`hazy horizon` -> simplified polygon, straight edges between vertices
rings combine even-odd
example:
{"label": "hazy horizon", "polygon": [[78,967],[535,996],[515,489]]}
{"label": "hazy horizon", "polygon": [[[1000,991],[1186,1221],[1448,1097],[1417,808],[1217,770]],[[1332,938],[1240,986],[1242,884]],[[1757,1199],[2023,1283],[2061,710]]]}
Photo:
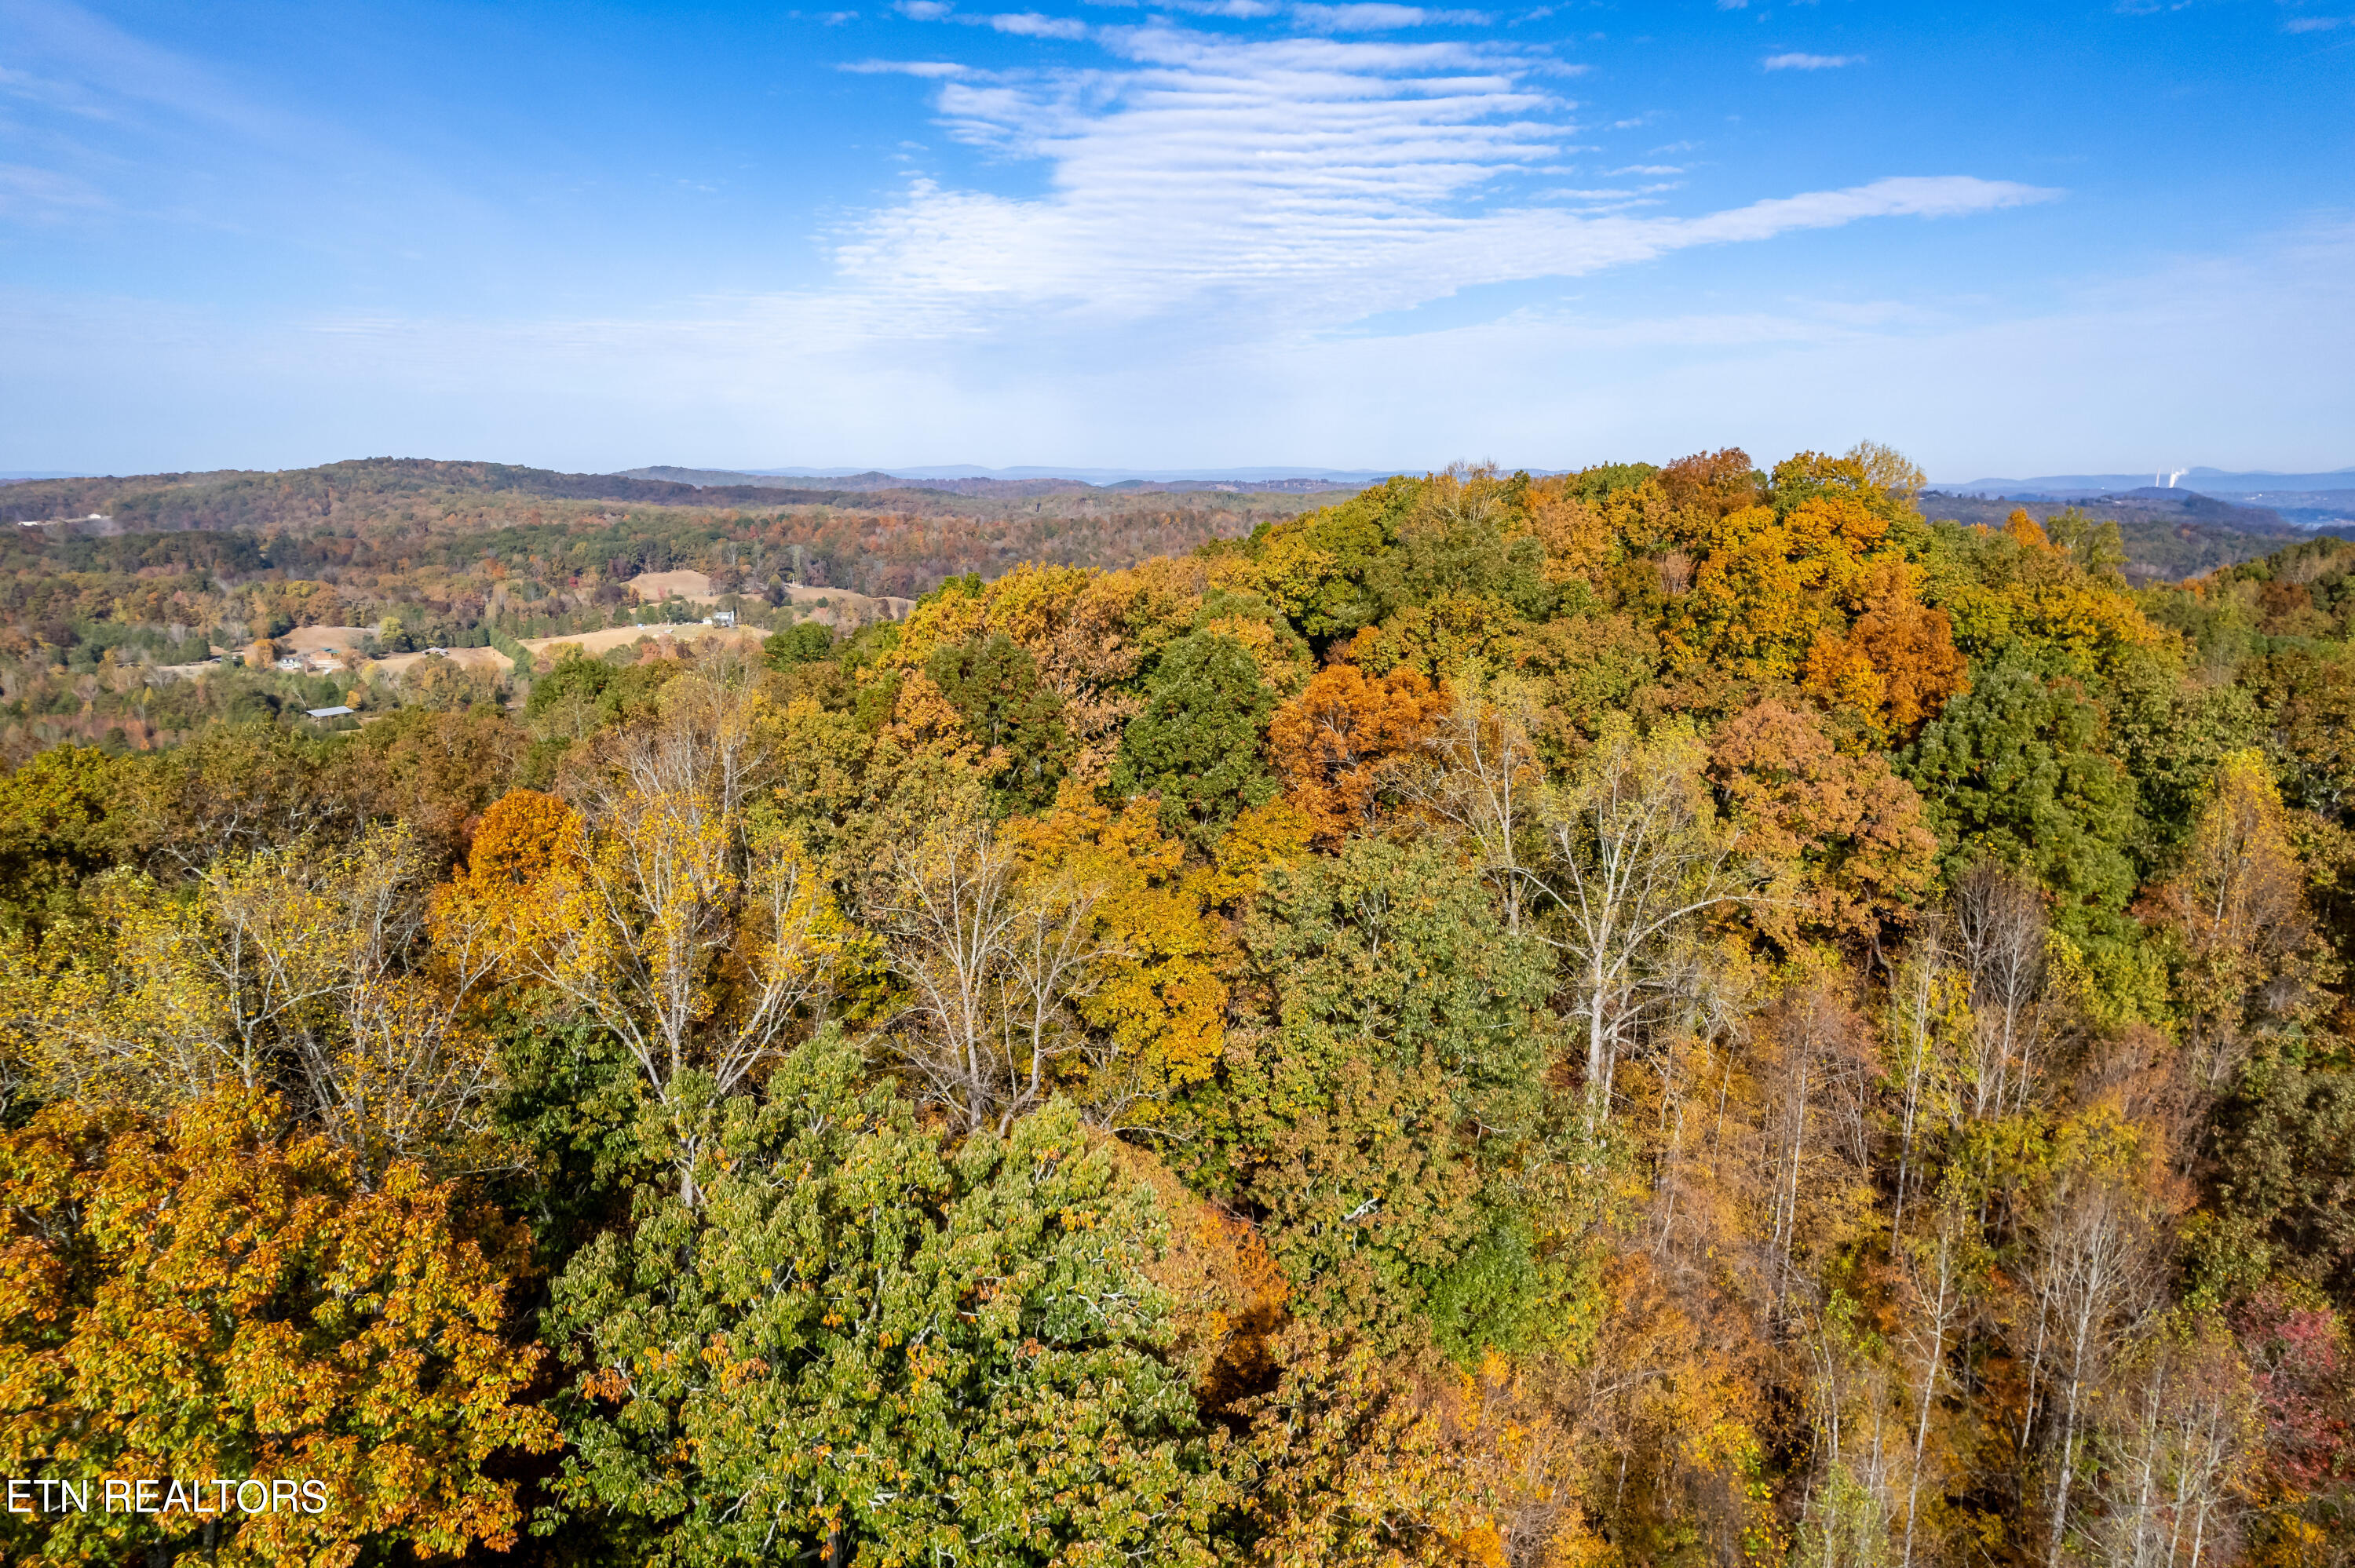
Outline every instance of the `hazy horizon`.
{"label": "hazy horizon", "polygon": [[[1098,485],[1137,481],[1168,482],[1332,478],[1337,486],[1372,482],[1392,474],[1423,473],[1445,464],[1344,469],[1315,464],[1235,465],[1179,469],[1110,469],[1083,464],[992,466],[962,463],[793,466],[652,463],[624,469],[600,467],[571,471],[587,473],[621,474],[667,469],[687,472],[823,479],[878,472],[913,480],[1064,478]],[[2211,465],[2192,465],[2179,470],[2152,471],[2151,483],[2197,491],[2197,482],[2269,480],[2301,488],[2355,488],[2355,465],[2298,471],[2219,469]],[[1931,476],[1932,488],[1962,489],[1997,484],[2131,487],[2142,482],[2142,475],[2128,471],[1985,475],[1968,479]],[[0,484],[69,478],[138,477],[129,471],[103,473],[60,471],[0,471]],[[1583,464],[1553,465],[1502,462],[1497,465],[1508,473],[1518,468],[1535,474],[1573,471]],[[1658,461],[1658,454],[1623,454],[1614,461]],[[502,462],[507,460],[476,457],[422,461]],[[1773,457],[1753,452],[1753,458],[1771,463]]]}
{"label": "hazy horizon", "polygon": [[0,5],[0,463],[16,470],[128,471],[306,465],[366,451],[480,452],[572,471],[655,463],[885,466],[915,451],[986,466],[1268,467],[1305,453],[1337,470],[1510,454],[1555,465],[1739,443],[1760,454],[1885,440],[1937,473],[2330,467],[2355,421],[2355,161],[2345,82],[2355,28],[2301,5],[1984,6],[1948,16],[1732,0],[1622,13],[1201,0],[988,13],[938,0],[805,15],[751,7],[344,6],[325,14],[270,0],[235,10],[10,0]]}

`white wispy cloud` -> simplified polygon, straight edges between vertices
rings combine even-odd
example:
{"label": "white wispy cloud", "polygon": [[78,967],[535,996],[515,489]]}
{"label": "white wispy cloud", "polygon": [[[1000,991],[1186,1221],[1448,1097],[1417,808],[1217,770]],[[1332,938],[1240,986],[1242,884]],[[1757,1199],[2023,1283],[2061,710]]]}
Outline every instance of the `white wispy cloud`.
{"label": "white wispy cloud", "polygon": [[[48,223],[105,217],[109,221],[159,222],[220,234],[271,235],[273,248],[293,247],[314,255],[400,254],[423,238],[464,228],[475,247],[511,221],[511,212],[464,189],[430,162],[250,84],[198,58],[148,41],[70,0],[0,0],[0,152],[16,164],[0,198],[0,219]],[[216,171],[237,171],[266,159],[268,178],[216,177]],[[7,112],[10,99],[31,113]]]}
{"label": "white wispy cloud", "polygon": [[[765,455],[782,429],[816,445],[773,458],[901,461],[953,448],[989,461],[1126,459],[1105,442],[1155,440],[1154,461],[1243,461],[1273,439],[1317,461],[1388,461],[1376,448],[1445,461],[1475,440],[1545,457],[1553,442],[1614,436],[1613,399],[1658,373],[1658,356],[1812,344],[1884,369],[1911,327],[1767,307],[1631,326],[1541,314],[1371,340],[1354,325],[1486,285],[1587,276],[1680,252],[1877,220],[1956,217],[2051,198],[2056,192],[1963,174],[1897,175],[1840,189],[1773,193],[1711,210],[1626,183],[1545,192],[1584,177],[1561,166],[1580,144],[1579,108],[1561,94],[1557,58],[1500,42],[1353,33],[1248,38],[1160,20],[1090,31],[1104,53],[1092,69],[986,70],[953,58],[861,59],[839,69],[921,79],[948,134],[1041,175],[1017,196],[921,175],[823,236],[830,271],[821,281],[762,291],[471,319],[386,313],[315,317],[267,339],[204,318],[149,320],[121,301],[21,301],[0,313],[0,340],[41,376],[104,359],[90,344],[134,342],[173,360],[140,388],[105,390],[153,427],[241,452],[250,406],[203,397],[233,362],[256,384],[288,378],[271,418],[325,431],[348,395],[347,433],[398,411],[397,437],[417,450],[531,451],[530,420],[574,443],[675,443],[686,430]],[[22,440],[57,442],[62,417],[21,393],[0,418],[45,421]],[[1697,419],[1682,385],[1648,406]],[[1838,384],[1884,396],[1885,373]],[[336,433],[327,447],[375,450],[375,440]]]}
{"label": "white wispy cloud", "polygon": [[0,217],[38,220],[103,209],[112,204],[98,189],[83,180],[55,170],[18,164],[0,164]]}
{"label": "white wispy cloud", "polygon": [[996,14],[987,18],[987,25],[997,32],[1018,36],[1074,40],[1085,37],[1088,30],[1086,25],[1074,18],[1052,17],[1038,13]]}
{"label": "white wispy cloud", "polygon": [[[899,319],[911,334],[1071,332],[1212,313],[1228,333],[1313,333],[1485,283],[1588,274],[1698,246],[1743,242],[1877,217],[1955,216],[2051,198],[2052,191],[1965,175],[1888,178],[1852,188],[1780,196],[1721,212],[1679,217],[1566,210],[1534,194],[1508,197],[1520,175],[1550,168],[1574,137],[1572,106],[1535,84],[1526,57],[1484,44],[1305,38],[1242,40],[1158,24],[1103,33],[1114,69],[1024,76],[959,76],[943,80],[936,104],[953,136],[1007,156],[1049,163],[1049,195],[1025,198],[917,181],[903,200],[858,218],[838,236],[834,259],[846,292],[870,325]],[[1631,203],[1667,187],[1568,193],[1574,201]]]}
{"label": "white wispy cloud", "polygon": [[[24,465],[125,472],[221,462],[282,467],[366,450],[482,453],[571,470],[606,470],[642,461],[892,464],[957,460],[993,463],[1435,465],[1464,455],[1550,467],[1741,444],[1761,459],[1875,436],[1945,474],[2130,468],[2147,451],[2192,453],[2225,468],[2322,469],[2344,462],[2355,410],[2355,217],[2307,234],[2251,238],[2230,253],[2173,261],[2149,272],[2083,278],[2027,309],[1977,295],[1816,301],[1731,296],[1721,308],[1621,316],[1567,302],[1415,335],[1210,343],[1199,353],[1028,357],[880,345],[848,300],[720,297],[635,314],[518,320],[376,314],[251,323],[142,299],[34,293],[0,280],[0,338],[13,353],[0,415]],[[136,462],[123,459],[123,430],[143,431]],[[143,369],[128,380],[106,368],[131,356]]]}
{"label": "white wispy cloud", "polygon": [[1764,69],[1769,71],[1789,69],[1814,70],[1836,69],[1865,63],[1866,57],[1859,55],[1835,56],[1798,52],[1786,52],[1768,56],[1762,62]]}
{"label": "white wispy cloud", "polygon": [[[1258,19],[1276,16],[1284,8],[1272,0],[1156,0],[1156,8],[1195,15],[1241,20]],[[1092,4],[1134,4],[1136,0],[1088,0]]]}
{"label": "white wispy cloud", "polygon": [[904,60],[868,59],[838,64],[837,69],[856,74],[900,74],[927,79],[949,79],[969,74],[972,69],[960,62],[939,60]]}
{"label": "white wispy cloud", "polygon": [[1387,3],[1359,3],[1352,4],[1298,4],[1292,6],[1292,15],[1305,26],[1326,31],[1387,31],[1437,25],[1487,26],[1492,19],[1485,13],[1466,10],[1442,10]]}

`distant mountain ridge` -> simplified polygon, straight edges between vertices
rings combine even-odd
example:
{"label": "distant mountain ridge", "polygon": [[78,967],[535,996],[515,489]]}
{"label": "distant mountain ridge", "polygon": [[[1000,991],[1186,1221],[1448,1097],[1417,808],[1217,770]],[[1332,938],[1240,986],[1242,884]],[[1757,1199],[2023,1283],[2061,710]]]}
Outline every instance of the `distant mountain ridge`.
{"label": "distant mountain ridge", "polygon": [[1948,493],[1983,493],[2010,497],[2050,496],[2056,499],[2150,489],[2183,489],[2232,500],[2294,492],[2355,491],[2355,466],[2327,472],[2281,473],[2262,471],[2232,471],[2203,467],[2151,473],[2051,475],[2021,479],[1990,478],[1935,484],[1934,488]]}
{"label": "distant mountain ridge", "polygon": [[1998,526],[2017,509],[2040,521],[2070,509],[2117,524],[2127,558],[2126,576],[2137,586],[2181,579],[2253,558],[2313,536],[2316,525],[2275,507],[2249,505],[2184,489],[2147,485],[2106,493],[1956,493],[1933,489],[1919,498],[1923,514],[1932,519]]}
{"label": "distant mountain ridge", "polygon": [[915,488],[961,494],[1018,497],[1072,493],[1085,490],[1312,493],[1363,487],[1390,476],[1371,473],[1337,475],[1336,471],[1277,471],[1283,478],[1251,477],[1261,471],[1231,471],[1223,474],[1180,476],[1158,475],[1115,477],[1127,471],[1091,470],[1012,470],[976,473],[954,470],[853,471],[789,470],[730,471],[655,465],[620,471],[615,478],[717,488],[798,487],[822,482],[828,489],[856,493]]}
{"label": "distant mountain ridge", "polygon": [[249,526],[325,518],[356,498],[378,506],[399,497],[464,493],[705,507],[820,501],[844,493],[831,489],[783,490],[751,486],[704,487],[611,475],[566,473],[495,462],[374,458],[277,471],[223,471],[26,481],[0,489],[0,522],[35,522],[101,514],[121,530]]}
{"label": "distant mountain ridge", "polygon": [[[436,516],[477,496],[507,510],[540,499],[705,512],[807,508],[829,514],[884,514],[942,520],[991,540],[988,551],[955,553],[955,571],[1060,548],[1057,530],[1080,525],[1092,561],[1186,547],[1227,530],[1246,532],[1263,515],[1326,504],[1345,483],[1329,470],[1275,477],[1144,478],[1091,470],[1103,483],[1075,476],[952,476],[882,472],[766,474],[667,466],[602,474],[564,473],[502,463],[378,458],[272,472],[238,471],[27,480],[0,486],[0,524],[47,523],[54,538],[195,530],[298,528],[384,518],[413,508]],[[2083,475],[1941,488],[1922,497],[1930,517],[1998,525],[2018,506],[2042,519],[2070,505],[2118,524],[2136,581],[2170,580],[2216,569],[2332,529],[2355,536],[2355,487],[2213,493],[2181,483],[2089,490],[2064,482]],[[2217,475],[2219,480],[2260,478],[2276,487],[2338,475]],[[878,579],[861,588],[896,593],[925,582]]]}
{"label": "distant mountain ridge", "polygon": [[[902,480],[986,479],[1002,481],[1064,479],[1104,489],[1135,482],[1156,485],[1173,482],[1254,483],[1324,481],[1327,488],[1360,488],[1397,474],[1425,472],[1424,465],[1377,470],[1341,470],[1307,465],[1135,470],[1079,466],[1016,466],[998,470],[975,464],[896,466],[885,471]],[[833,479],[855,472],[851,470],[777,467],[731,471],[758,475]]]}
{"label": "distant mountain ridge", "polygon": [[1002,502],[1053,495],[1107,497],[1160,491],[1316,492],[1331,487],[1319,482],[1124,483],[1101,488],[1072,479],[917,481],[874,471],[837,478],[803,478],[681,469],[653,469],[618,474],[579,474],[493,462],[375,458],[275,471],[233,471],[34,479],[0,486],[0,523],[70,523],[85,532],[165,531],[309,524],[401,501],[449,494],[499,494],[710,509],[815,504],[903,510],[924,496],[955,495]]}

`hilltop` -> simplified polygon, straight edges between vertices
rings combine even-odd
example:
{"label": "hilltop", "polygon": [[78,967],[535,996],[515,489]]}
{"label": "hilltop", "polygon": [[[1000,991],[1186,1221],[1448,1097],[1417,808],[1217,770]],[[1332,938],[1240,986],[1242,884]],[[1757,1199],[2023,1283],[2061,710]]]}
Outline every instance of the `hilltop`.
{"label": "hilltop", "polygon": [[[614,502],[627,506],[712,510],[788,507],[894,511],[932,517],[966,514],[996,517],[1041,510],[1018,504],[1054,495],[1102,514],[1150,512],[1161,495],[1223,493],[1277,496],[1323,493],[1316,481],[1124,482],[1099,488],[1077,480],[910,479],[874,472],[815,482],[698,470],[645,470],[612,474],[570,473],[495,462],[377,458],[274,471],[221,471],[22,481],[0,490],[0,523],[104,520],[91,533],[307,525],[374,520],[464,497],[512,501]],[[1276,501],[1277,513],[1288,514],[1295,506]]]}
{"label": "hilltop", "polygon": [[622,503],[626,504],[701,508],[788,505],[852,505],[872,509],[894,504],[937,505],[941,491],[880,476],[860,476],[854,483],[791,484],[755,476],[725,476],[737,482],[709,484],[622,474],[579,474],[490,462],[378,458],[275,471],[230,471],[23,482],[0,493],[0,523],[105,516],[121,531],[298,524],[370,517],[420,501],[459,495]]}

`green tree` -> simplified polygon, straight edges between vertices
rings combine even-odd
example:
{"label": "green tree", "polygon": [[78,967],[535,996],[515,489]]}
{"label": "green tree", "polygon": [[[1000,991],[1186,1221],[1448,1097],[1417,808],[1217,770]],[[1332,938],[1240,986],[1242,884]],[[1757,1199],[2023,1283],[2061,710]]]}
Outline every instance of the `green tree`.
{"label": "green tree", "polygon": [[2118,675],[2105,693],[2109,743],[2134,782],[2140,821],[2132,850],[2144,878],[2166,869],[2189,839],[2210,782],[2227,754],[2257,744],[2261,722],[2256,699],[2240,683],[2205,679],[2185,671],[2172,651],[2137,649],[2122,661]]}
{"label": "green tree", "polygon": [[796,622],[770,634],[762,642],[763,657],[769,668],[781,671],[801,664],[825,660],[831,655],[835,643],[835,634],[831,628],[821,622],[811,620]]}
{"label": "green tree", "polygon": [[2355,1076],[2339,1065],[2314,1061],[2306,1050],[2296,1048],[2261,1053],[2246,1065],[2232,1093],[2218,1108],[2210,1134],[2217,1204],[2230,1237],[2261,1243],[2269,1254],[2258,1266],[2329,1290],[2341,1312],[2355,1311]]}
{"label": "green tree", "polygon": [[1508,526],[1519,522],[1519,488],[1492,470],[1459,466],[1423,480],[1412,507],[1396,524],[1396,544],[1368,569],[1367,583],[1382,615],[1454,594],[1502,602],[1524,615],[1542,619],[1560,597],[1543,576],[1544,541],[1528,531],[1508,535]]}
{"label": "green tree", "polygon": [[700,1204],[690,1209],[659,1176],[639,1188],[628,1233],[605,1234],[578,1255],[555,1288],[557,1323],[588,1348],[559,1496],[576,1511],[634,1515],[648,1527],[641,1561],[694,1565],[806,1561],[987,1564],[1209,1563],[1204,1539],[1221,1496],[1183,1378],[1173,1369],[1171,1306],[1146,1275],[1165,1229],[1147,1188],[1126,1181],[1061,1105],[950,1153],[887,1086],[860,1089],[858,1053],[831,1030],[786,1056],[760,1096],[731,1099],[707,1152]]}
{"label": "green tree", "polygon": [[0,910],[18,919],[63,906],[81,881],[114,863],[128,848],[126,825],[115,813],[121,782],[133,765],[117,760],[96,747],[69,746],[38,754],[0,779]]}
{"label": "green tree", "polygon": [[265,724],[231,723],[207,730],[182,746],[141,758],[122,807],[133,848],[158,865],[176,868],[200,866],[221,855],[286,845],[308,832],[347,833],[359,827],[366,811],[336,778],[333,764],[344,745],[340,738],[300,734]]}
{"label": "green tree", "polygon": [[1266,803],[1278,790],[1262,752],[1263,729],[1276,703],[1247,647],[1224,634],[1196,632],[1169,645],[1151,682],[1148,705],[1127,727],[1110,785],[1117,796],[1157,795],[1165,829],[1206,850],[1219,839],[1240,809]]}
{"label": "green tree", "polygon": [[1003,632],[994,632],[937,649],[924,665],[926,674],[960,715],[973,738],[987,751],[1003,755],[1004,764],[992,792],[1000,810],[1039,810],[1051,804],[1074,747],[1063,717],[1063,700],[1044,683],[1034,657]]}
{"label": "green tree", "polygon": [[[1456,1312],[1495,1321],[1458,1329],[1465,1340],[1510,1338],[1509,1319],[1525,1307],[1527,1292],[1495,1287],[1500,1274],[1529,1284],[1528,1218],[1511,1213],[1490,1181],[1510,1160],[1527,1155],[1536,1125],[1542,1051],[1534,1011],[1550,986],[1546,949],[1530,936],[1508,933],[1479,878],[1439,844],[1350,840],[1339,853],[1273,874],[1243,934],[1259,1024],[1231,1033],[1223,1081],[1230,1121],[1225,1172],[1213,1172],[1263,1215],[1273,1250],[1308,1308],[1346,1322],[1391,1325],[1440,1294]],[[1487,1283],[1448,1282],[1459,1266],[1479,1273]]]}
{"label": "green tree", "polygon": [[536,679],[525,705],[525,715],[536,734],[576,739],[613,718],[617,705],[611,692],[619,672],[601,660],[574,657],[560,660],[549,673]]}
{"label": "green tree", "polygon": [[1977,675],[1969,693],[1953,701],[1905,755],[1902,768],[1922,795],[1952,874],[1976,857],[1987,856],[2029,869],[2062,901],[2062,924],[2083,930],[2104,929],[2124,906],[2137,882],[2126,851],[2136,830],[2136,790],[2126,770],[2105,749],[2100,711],[2073,679],[2048,676],[2025,662],[2005,660]]}

